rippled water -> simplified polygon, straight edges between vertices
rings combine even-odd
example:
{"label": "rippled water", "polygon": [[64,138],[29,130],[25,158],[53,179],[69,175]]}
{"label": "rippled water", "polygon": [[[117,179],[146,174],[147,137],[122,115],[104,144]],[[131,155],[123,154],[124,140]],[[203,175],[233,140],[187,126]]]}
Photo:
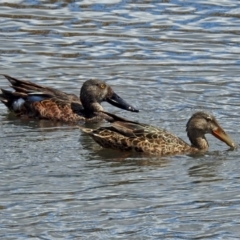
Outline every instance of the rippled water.
{"label": "rippled water", "polygon": [[[121,1],[117,0],[49,1],[28,0],[24,1],[0,1],[0,52],[1,68],[0,72],[78,94],[81,84],[88,78],[99,78],[108,82],[116,92],[129,102],[141,109],[139,114],[124,112],[104,103],[107,110],[132,119],[161,126],[186,140],[185,125],[189,117],[195,110],[204,109],[214,114],[224,128],[236,142],[239,142],[240,90],[239,84],[240,66],[240,46],[239,42],[240,20],[240,3],[236,0],[204,0]],[[2,103],[0,109],[0,160],[0,239],[206,239],[239,239],[240,209],[240,167],[238,150],[228,152],[228,147],[209,135],[210,150],[205,154],[198,156],[181,156],[157,158],[102,149],[89,138],[71,126],[51,123],[47,121],[32,121],[20,120],[8,113]],[[8,84],[4,77],[0,77],[0,86],[6,88]]]}

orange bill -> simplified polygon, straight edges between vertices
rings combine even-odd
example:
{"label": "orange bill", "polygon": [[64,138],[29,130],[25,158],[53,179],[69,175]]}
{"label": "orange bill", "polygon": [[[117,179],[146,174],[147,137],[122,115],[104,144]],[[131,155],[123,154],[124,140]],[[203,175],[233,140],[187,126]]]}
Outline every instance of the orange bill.
{"label": "orange bill", "polygon": [[236,146],[236,145],[232,139],[231,139],[229,135],[225,133],[225,131],[221,128],[219,127],[213,130],[212,131],[212,135],[219,139],[220,140],[224,142],[229,146],[232,148],[235,148]]}

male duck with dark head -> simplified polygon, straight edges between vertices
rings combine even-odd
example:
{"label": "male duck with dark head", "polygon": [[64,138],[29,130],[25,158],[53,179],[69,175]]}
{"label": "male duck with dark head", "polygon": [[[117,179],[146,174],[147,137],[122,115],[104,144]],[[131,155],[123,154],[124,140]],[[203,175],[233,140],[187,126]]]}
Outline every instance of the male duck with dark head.
{"label": "male duck with dark head", "polygon": [[119,108],[134,112],[138,112],[139,111],[130,105],[114,92],[112,88],[103,81],[90,79],[83,83],[80,93],[80,98],[73,94],[69,94],[53,88],[43,86],[27,81],[19,80],[8,75],[4,75],[11,84],[11,87],[16,91],[10,91],[1,89],[0,98],[3,103],[7,106],[9,110],[14,112],[19,116],[42,119],[48,119],[56,121],[71,122],[83,121],[88,122],[98,122],[108,117],[107,115],[102,113],[103,109],[101,102],[105,101]]}
{"label": "male duck with dark head", "polygon": [[232,148],[235,148],[235,143],[227,134],[212,115],[204,112],[198,112],[194,113],[187,123],[186,128],[187,134],[191,143],[191,146],[181,139],[165,130],[149,125],[127,120],[112,114],[104,112],[111,117],[110,118],[111,126],[107,127],[102,127],[95,129],[84,128],[80,127],[80,129],[88,134],[101,146],[107,148],[117,149],[125,151],[133,151],[162,156],[167,155],[194,153],[207,151],[209,146],[205,136],[205,134],[209,133],[225,143]]}

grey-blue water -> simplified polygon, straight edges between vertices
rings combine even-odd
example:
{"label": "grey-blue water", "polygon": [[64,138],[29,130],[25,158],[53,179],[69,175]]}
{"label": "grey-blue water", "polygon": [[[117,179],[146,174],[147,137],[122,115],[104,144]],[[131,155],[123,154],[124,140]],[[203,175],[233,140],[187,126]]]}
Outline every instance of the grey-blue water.
{"label": "grey-blue water", "polygon": [[[104,103],[103,105],[106,110],[131,119],[163,127],[187,141],[185,126],[188,119],[195,110],[205,110],[215,115],[222,126],[235,141],[239,144],[240,90],[240,2],[236,0],[176,0],[148,1],[100,0],[66,1],[10,0],[0,2],[0,73],[78,94],[82,83],[89,78],[98,78],[106,81],[124,99],[140,109],[140,113],[126,112]],[[208,152],[199,156],[152,157],[102,149],[87,136],[71,126],[64,124],[55,124],[47,121],[21,120],[8,113],[7,109],[0,104],[0,238],[5,240],[16,239],[222,239],[240,239],[240,155],[238,150],[228,151],[228,146],[211,136],[207,136],[210,147]],[[8,89],[8,83],[4,77],[0,75],[0,86]]]}

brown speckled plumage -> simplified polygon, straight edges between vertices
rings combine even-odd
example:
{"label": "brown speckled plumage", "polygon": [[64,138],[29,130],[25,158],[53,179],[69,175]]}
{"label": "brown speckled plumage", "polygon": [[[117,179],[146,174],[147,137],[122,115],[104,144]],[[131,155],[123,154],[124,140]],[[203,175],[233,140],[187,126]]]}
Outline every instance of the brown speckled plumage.
{"label": "brown speckled plumage", "polygon": [[97,129],[79,128],[83,131],[87,133],[100,145],[105,148],[119,149],[125,151],[134,151],[163,156],[166,155],[171,155],[187,153],[193,153],[201,151],[206,151],[208,148],[208,144],[204,134],[210,133],[233,148],[235,145],[231,138],[225,133],[214,117],[204,112],[196,112],[188,121],[186,130],[192,145],[187,144],[186,142],[174,135],[160,128],[127,120],[109,113],[104,113],[112,117],[111,118],[112,125],[108,127],[101,127]]}
{"label": "brown speckled plumage", "polygon": [[8,75],[4,75],[11,84],[11,86],[15,91],[10,91],[1,89],[0,98],[3,103],[12,111],[18,115],[41,119],[48,119],[56,121],[71,122],[83,121],[94,122],[100,121],[109,117],[102,113],[103,109],[100,102],[106,101],[115,106],[129,111],[138,112],[135,108],[128,104],[115,93],[109,85],[102,81],[94,79],[91,79],[84,82],[80,92],[80,98],[73,94],[69,94],[53,88],[43,86],[27,81],[19,80]]}

